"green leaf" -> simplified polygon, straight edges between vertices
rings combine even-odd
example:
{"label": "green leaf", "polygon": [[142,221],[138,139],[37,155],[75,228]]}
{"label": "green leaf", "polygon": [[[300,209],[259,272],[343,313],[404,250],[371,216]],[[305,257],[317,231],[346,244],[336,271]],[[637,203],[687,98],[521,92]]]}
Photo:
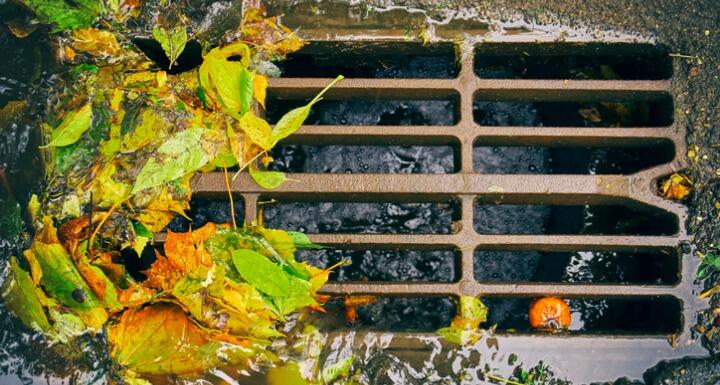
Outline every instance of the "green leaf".
{"label": "green leaf", "polygon": [[720,253],[714,253],[710,252],[705,255],[696,273],[697,278],[701,280],[706,278],[716,271],[720,271]]}
{"label": "green leaf", "polygon": [[288,296],[291,289],[290,284],[290,279],[287,273],[280,267],[261,254],[251,250],[245,249],[232,251],[233,264],[242,278],[260,291],[271,296]]}
{"label": "green leaf", "polygon": [[292,240],[294,244],[297,249],[324,249],[328,247],[321,245],[315,243],[310,240],[308,236],[304,233],[295,231],[285,231]]}
{"label": "green leaf", "polygon": [[108,317],[101,303],[88,286],[75,267],[70,257],[61,244],[45,244],[41,242],[35,241],[29,254],[35,258],[42,271],[40,283],[48,294],[64,305],[70,308],[82,319],[85,324],[95,330],[100,329]]}
{"label": "green leaf", "polygon": [[22,0],[20,1],[34,12],[42,22],[54,24],[58,30],[75,29],[89,26],[93,24],[101,12],[101,2],[96,0],[77,0],[72,2],[64,0]]}
{"label": "green leaf", "polygon": [[244,115],[249,111],[252,105],[253,96],[254,92],[254,83],[255,71],[248,71],[248,68],[242,67],[240,74],[239,85],[240,83],[240,115]]}
{"label": "green leaf", "polygon": [[307,118],[313,105],[320,101],[323,94],[331,87],[338,82],[345,78],[341,75],[340,75],[335,79],[319,93],[307,105],[292,110],[285,114],[277,123],[273,129],[272,135],[273,143],[275,143],[287,137],[299,129]]}
{"label": "green leaf", "polygon": [[284,173],[276,171],[264,171],[256,169],[251,163],[249,167],[249,172],[251,176],[260,187],[267,189],[274,189],[278,187],[284,183],[286,179]]}
{"label": "green leaf", "polygon": [[324,368],[321,373],[321,378],[324,384],[328,384],[334,381],[339,378],[348,376],[350,372],[352,366],[356,358],[353,354],[350,356],[345,358],[328,367]]}
{"label": "green leaf", "polygon": [[133,229],[136,235],[150,238],[154,237],[154,233],[147,229],[142,223],[135,221],[133,221]]}
{"label": "green leaf", "polygon": [[131,193],[133,194],[143,189],[156,187],[168,182],[182,177],[201,168],[210,161],[210,157],[199,144],[205,130],[201,128],[192,128],[179,132],[171,137],[158,148],[156,156],[149,158],[141,170],[137,177]]}
{"label": "green leaf", "polygon": [[288,274],[289,286],[288,294],[284,296],[277,296],[273,297],[273,301],[279,312],[280,316],[289,314],[300,308],[316,304],[316,302],[310,294],[312,287],[311,283],[303,279]]}
{"label": "green leaf", "polygon": [[11,257],[9,263],[8,275],[2,286],[1,290],[2,298],[6,307],[22,321],[27,326],[40,331],[45,331],[49,330],[51,326],[45,313],[36,290],[40,290],[35,285],[28,273],[20,267],[15,257]]}
{"label": "green leaf", "polygon": [[78,110],[67,113],[60,125],[52,131],[50,142],[45,147],[51,146],[56,147],[62,147],[70,145],[78,141],[82,135],[91,127],[92,117],[92,107],[91,103],[87,103]]}
{"label": "green leaf", "polygon": [[185,48],[188,38],[187,29],[183,26],[176,26],[172,31],[168,31],[164,28],[160,27],[154,27],[152,31],[154,39],[160,43],[162,48],[169,60],[169,68],[172,68],[180,54],[182,53]]}

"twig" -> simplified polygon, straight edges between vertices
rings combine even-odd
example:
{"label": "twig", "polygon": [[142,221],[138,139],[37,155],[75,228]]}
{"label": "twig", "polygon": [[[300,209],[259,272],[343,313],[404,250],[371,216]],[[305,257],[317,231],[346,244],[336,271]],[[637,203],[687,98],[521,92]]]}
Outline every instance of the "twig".
{"label": "twig", "polygon": [[[110,208],[106,215],[103,218],[93,232],[89,240],[88,245],[90,251],[92,251],[92,247],[95,238],[106,221],[119,206],[122,202],[118,202],[111,206]],[[89,255],[90,258],[93,255]]]}
{"label": "twig", "polygon": [[671,53],[667,56],[679,58],[693,59],[696,59],[697,57],[698,56],[686,55],[678,53]]}
{"label": "twig", "polygon": [[525,385],[525,384],[505,378],[495,375],[491,373],[485,373],[484,376],[491,380],[508,384],[513,385]]}
{"label": "twig", "polygon": [[234,203],[232,193],[230,186],[229,177],[227,170],[227,169],[228,168],[223,165],[224,175],[225,182],[228,193],[230,204],[230,209],[232,221],[233,229],[237,228],[236,222],[235,215]]}

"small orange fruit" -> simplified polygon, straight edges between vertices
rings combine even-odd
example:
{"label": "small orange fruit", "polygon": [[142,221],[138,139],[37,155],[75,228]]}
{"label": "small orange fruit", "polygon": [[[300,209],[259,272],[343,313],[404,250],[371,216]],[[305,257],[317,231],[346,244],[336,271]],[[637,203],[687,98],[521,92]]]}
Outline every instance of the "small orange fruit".
{"label": "small orange fruit", "polygon": [[532,327],[537,329],[556,330],[565,330],[570,326],[571,320],[571,314],[569,306],[565,300],[554,297],[546,297],[536,300],[531,306],[529,312],[529,320]]}

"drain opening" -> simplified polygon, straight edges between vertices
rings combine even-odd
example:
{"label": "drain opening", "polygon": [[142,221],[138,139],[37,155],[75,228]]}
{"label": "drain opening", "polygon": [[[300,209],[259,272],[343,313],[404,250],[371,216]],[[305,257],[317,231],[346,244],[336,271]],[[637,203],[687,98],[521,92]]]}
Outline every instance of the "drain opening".
{"label": "drain opening", "polygon": [[[449,126],[458,123],[458,103],[456,98],[449,97],[439,100],[323,100],[314,105],[305,123],[307,125],[337,125],[386,126]],[[310,100],[282,99],[268,94],[268,108],[266,116],[268,121],[274,125],[287,111],[304,105]]]}
{"label": "drain opening", "polygon": [[321,42],[311,42],[300,50],[287,56],[287,59],[278,63],[284,77],[299,77],[330,78],[341,74],[347,78],[455,78],[459,73],[454,44],[444,43],[423,45],[419,43]]}
{"label": "drain opening", "polygon": [[671,97],[665,93],[655,99],[636,101],[606,100],[589,102],[563,101],[534,101],[491,99],[484,99],[481,95],[477,95],[473,104],[473,115],[476,123],[485,126],[512,126],[585,127],[664,127],[673,123],[673,106]]}
{"label": "drain opening", "polygon": [[161,69],[166,70],[168,74],[176,74],[191,70],[199,66],[203,63],[202,51],[202,47],[199,42],[192,40],[188,41],[184,49],[177,59],[176,64],[169,68],[170,63],[159,42],[153,39],[138,38],[131,40],[147,57],[158,65]]}
{"label": "drain opening", "polygon": [[519,282],[566,283],[591,283],[661,285],[676,285],[680,279],[680,261],[676,251],[668,249],[663,249],[652,252],[583,251],[561,252],[475,250],[474,255],[474,278],[480,282],[501,282],[506,283]]}
{"label": "drain opening", "polygon": [[453,232],[453,221],[459,220],[459,206],[457,202],[441,203],[436,202],[426,203],[391,203],[359,202],[318,202],[314,201],[286,202],[282,200],[278,203],[265,205],[264,214],[264,223],[268,227],[311,233],[349,233],[382,234],[449,234]]}
{"label": "drain opening", "polygon": [[346,145],[280,145],[275,147],[270,153],[274,160],[270,168],[277,171],[301,173],[400,173],[423,174],[444,174],[457,172],[460,168],[458,150],[455,146],[368,146]]}
{"label": "drain opening", "polygon": [[[568,331],[583,334],[622,334],[651,335],[670,334],[679,331],[682,327],[682,303],[674,297],[668,296],[655,296],[653,297],[639,297],[603,299],[591,298],[572,298],[566,299],[571,308],[572,316],[572,323]],[[526,333],[533,332],[529,327],[528,310],[533,300],[532,298],[510,298],[490,297],[483,300],[490,309],[487,324],[497,324],[497,330],[501,332]]]}
{"label": "drain opening", "polygon": [[668,140],[662,140],[657,143],[628,147],[588,147],[512,146],[500,146],[484,145],[477,143],[473,149],[473,165],[476,172],[487,174],[630,174],[673,161],[675,154],[675,148],[672,142]]}
{"label": "drain opening", "polygon": [[625,46],[600,44],[537,44],[533,45],[521,44],[490,44],[480,44],[475,52],[474,67],[476,75],[482,78],[499,79],[564,79],[587,80],[652,80],[669,79],[672,74],[672,66],[666,50],[653,45],[634,44]]}
{"label": "drain opening", "polygon": [[459,267],[460,253],[456,250],[414,250],[406,248],[400,249],[348,249],[335,248],[323,250],[303,250],[297,253],[298,260],[305,261],[322,268],[327,268],[345,260],[353,263],[338,268],[330,275],[330,281],[340,282],[456,282],[459,278]]}
{"label": "drain opening", "polygon": [[[391,331],[390,332],[412,331],[433,332],[450,324],[456,312],[456,301],[449,297],[378,297],[375,302],[357,307],[357,321],[351,326],[365,330]],[[345,329],[348,325],[344,317],[343,300],[334,298],[325,305],[327,312],[319,321],[324,323],[324,328],[331,330]]]}
{"label": "drain opening", "polygon": [[[230,212],[230,205],[228,201],[213,200],[207,199],[197,199],[193,198],[190,202],[190,209],[185,213],[191,220],[178,215],[174,217],[167,227],[170,230],[176,232],[185,232],[191,229],[196,229],[210,222],[231,224],[232,220]],[[237,224],[242,224],[244,220],[244,202],[242,197],[233,197],[234,204],[235,220]]]}
{"label": "drain opening", "polygon": [[474,226],[476,231],[481,234],[543,234],[548,235],[571,234],[596,235],[672,235],[677,233],[678,229],[677,218],[672,214],[656,209],[648,209],[651,211],[639,211],[625,206],[615,205],[572,206],[550,205],[490,204],[484,203],[478,200],[475,205],[474,216]]}

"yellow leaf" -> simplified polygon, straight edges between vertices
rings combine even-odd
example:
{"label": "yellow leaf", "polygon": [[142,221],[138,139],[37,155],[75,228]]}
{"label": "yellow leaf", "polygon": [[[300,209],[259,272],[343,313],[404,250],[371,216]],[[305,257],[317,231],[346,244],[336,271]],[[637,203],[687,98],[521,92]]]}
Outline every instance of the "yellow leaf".
{"label": "yellow leaf", "polygon": [[268,81],[267,77],[259,74],[256,74],[253,80],[253,86],[254,98],[261,104],[263,108],[266,108],[265,103],[266,96],[266,92]]}
{"label": "yellow leaf", "polygon": [[146,207],[141,211],[137,218],[147,229],[154,233],[161,232],[170,221],[177,214],[185,216],[185,211],[190,208],[188,195],[182,199],[176,199],[168,192],[166,188],[163,188],[159,195]]}
{"label": "yellow leaf", "polygon": [[241,359],[252,355],[252,352],[239,346],[213,340],[211,336],[192,321],[181,308],[174,304],[160,303],[137,310],[126,310],[117,322],[108,329],[108,341],[112,347],[111,356],[119,364],[138,373],[183,375],[198,374],[217,366],[236,363]]}
{"label": "yellow leaf", "polygon": [[73,31],[73,40],[71,44],[74,49],[78,51],[85,52],[93,56],[101,57],[112,56],[116,56],[121,52],[121,48],[114,34],[108,31],[94,28],[86,28]]}
{"label": "yellow leaf", "polygon": [[660,189],[661,194],[665,199],[682,200],[688,196],[692,190],[692,183],[688,177],[679,173],[674,173],[662,182]]}
{"label": "yellow leaf", "polygon": [[265,120],[256,116],[252,111],[247,111],[238,122],[240,127],[250,140],[265,150],[269,150],[273,147],[272,128]]}

